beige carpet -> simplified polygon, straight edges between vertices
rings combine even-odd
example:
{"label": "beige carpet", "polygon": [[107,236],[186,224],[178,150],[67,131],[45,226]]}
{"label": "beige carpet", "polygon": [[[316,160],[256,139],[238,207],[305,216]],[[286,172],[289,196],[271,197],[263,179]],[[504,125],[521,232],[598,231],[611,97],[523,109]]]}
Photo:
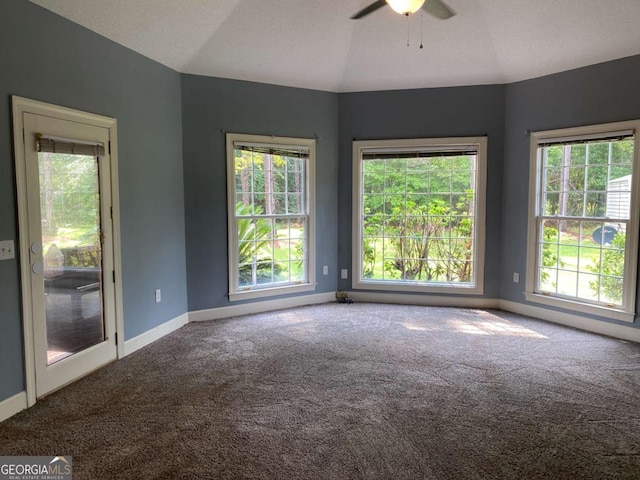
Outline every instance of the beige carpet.
{"label": "beige carpet", "polygon": [[40,401],[37,405],[0,425],[0,454],[73,455],[75,479],[475,479],[640,479],[640,346],[498,311],[363,304],[328,304],[190,325]]}

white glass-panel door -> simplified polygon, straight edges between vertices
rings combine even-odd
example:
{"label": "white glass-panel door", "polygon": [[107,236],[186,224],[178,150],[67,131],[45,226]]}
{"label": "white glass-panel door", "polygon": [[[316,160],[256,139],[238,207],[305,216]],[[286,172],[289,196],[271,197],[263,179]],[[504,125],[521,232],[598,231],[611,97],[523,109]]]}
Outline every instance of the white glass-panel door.
{"label": "white glass-panel door", "polygon": [[31,307],[34,337],[36,393],[39,397],[68,383],[116,358],[115,325],[115,301],[113,277],[113,248],[111,214],[111,183],[108,151],[109,129],[40,115],[23,113],[24,137],[30,267]]}

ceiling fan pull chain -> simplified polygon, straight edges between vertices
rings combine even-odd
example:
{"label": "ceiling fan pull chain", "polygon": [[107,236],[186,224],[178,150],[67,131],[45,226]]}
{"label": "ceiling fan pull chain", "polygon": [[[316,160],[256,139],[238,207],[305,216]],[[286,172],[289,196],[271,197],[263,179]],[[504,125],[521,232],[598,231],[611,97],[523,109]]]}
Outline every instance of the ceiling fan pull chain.
{"label": "ceiling fan pull chain", "polygon": [[406,16],[407,30],[407,47],[409,47],[410,43],[410,29],[409,16]]}
{"label": "ceiling fan pull chain", "polygon": [[420,40],[421,40],[419,48],[422,49],[423,49],[423,14],[421,10],[420,15]]}

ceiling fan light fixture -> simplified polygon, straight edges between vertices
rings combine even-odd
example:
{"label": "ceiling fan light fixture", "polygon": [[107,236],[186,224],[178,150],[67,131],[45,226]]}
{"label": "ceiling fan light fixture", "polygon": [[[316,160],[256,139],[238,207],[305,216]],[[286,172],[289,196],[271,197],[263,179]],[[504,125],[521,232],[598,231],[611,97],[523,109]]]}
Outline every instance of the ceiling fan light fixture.
{"label": "ceiling fan light fixture", "polygon": [[406,15],[407,16],[413,14],[421,8],[425,2],[425,0],[386,0],[390,7],[396,12],[402,15]]}

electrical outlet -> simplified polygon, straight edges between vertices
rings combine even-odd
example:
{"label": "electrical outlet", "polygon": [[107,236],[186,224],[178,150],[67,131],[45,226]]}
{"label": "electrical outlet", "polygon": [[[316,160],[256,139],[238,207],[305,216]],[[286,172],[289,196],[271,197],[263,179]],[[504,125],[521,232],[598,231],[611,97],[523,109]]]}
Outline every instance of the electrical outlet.
{"label": "electrical outlet", "polygon": [[348,269],[341,269],[341,279],[348,279]]}
{"label": "electrical outlet", "polygon": [[155,301],[156,303],[160,303],[161,301],[161,291],[162,290],[159,289],[155,290]]}
{"label": "electrical outlet", "polygon": [[323,266],[323,275],[328,275],[328,266]]}
{"label": "electrical outlet", "polygon": [[14,240],[7,240],[5,241],[0,241],[0,260],[6,260],[15,258]]}
{"label": "electrical outlet", "polygon": [[519,274],[518,272],[514,272],[513,275],[513,282],[515,283],[519,283]]}

